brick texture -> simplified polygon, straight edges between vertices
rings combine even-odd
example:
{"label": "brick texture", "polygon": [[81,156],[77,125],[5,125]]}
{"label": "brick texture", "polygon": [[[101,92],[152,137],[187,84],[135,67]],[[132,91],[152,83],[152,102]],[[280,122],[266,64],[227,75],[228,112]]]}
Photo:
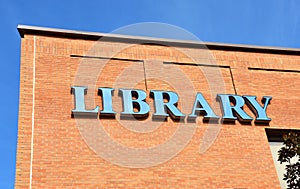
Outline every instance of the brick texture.
{"label": "brick texture", "polygon": [[[179,47],[170,47],[152,44],[128,44],[120,42],[82,40],[38,35],[25,35],[22,39],[19,117],[17,158],[15,188],[29,188],[30,183],[33,188],[273,188],[280,187],[264,128],[299,128],[300,81],[299,72],[284,72],[284,70],[300,70],[300,56],[280,54],[218,50],[208,50]],[[176,156],[161,164],[145,168],[133,168],[117,165],[102,158],[86,142],[77,126],[76,119],[71,117],[71,111],[74,107],[74,96],[69,92],[74,84],[84,84],[93,80],[96,87],[90,86],[86,96],[92,100],[86,102],[87,108],[93,109],[97,105],[102,106],[101,97],[97,95],[97,87],[128,88],[142,89],[148,93],[153,89],[174,91],[189,87],[184,84],[187,80],[194,87],[192,91],[202,92],[209,104],[213,104],[216,114],[221,115],[220,108],[215,98],[215,93],[223,93],[243,95],[256,95],[259,101],[265,96],[273,97],[266,114],[273,120],[267,125],[257,125],[254,121],[246,125],[239,122],[222,124],[218,135],[210,147],[204,152],[200,153],[200,146],[204,144],[210,125],[202,121],[203,117],[199,117],[193,125],[196,129],[191,141]],[[133,126],[131,130],[122,126],[122,124],[130,124],[130,121],[104,118],[98,118],[97,122],[101,122],[105,131],[118,143],[133,148],[149,148],[164,143],[175,133],[179,123],[169,118],[155,129],[150,118],[134,122],[141,125]],[[178,108],[185,106],[191,109],[195,93],[190,93],[190,99],[179,98]],[[118,113],[122,111],[121,100],[116,91],[113,98],[114,109]],[[34,87],[34,127],[33,148],[31,150],[33,98],[33,85]],[[176,68],[183,75],[169,74],[169,66]],[[132,131],[135,127],[145,129],[143,133]],[[152,98],[146,98],[153,112]],[[245,106],[245,111],[253,117],[253,113]],[[202,64],[213,64],[220,67],[208,67]],[[147,123],[153,128],[152,132],[148,132]],[[32,179],[30,182],[30,171],[32,159]],[[148,82],[146,89],[144,72]],[[177,64],[163,64],[163,62],[172,62]],[[105,57],[113,57],[116,59],[105,59]],[[138,63],[131,60],[143,60]],[[35,69],[35,78],[33,78],[33,69]],[[143,160],[147,161],[149,157],[145,156]],[[84,59],[83,55],[91,56]],[[30,158],[33,149],[33,159]],[[169,76],[164,80],[163,75]],[[210,93],[214,89],[214,96]],[[182,75],[187,79],[182,80]],[[250,68],[262,68],[257,70]],[[184,113],[189,115],[190,111]]]}

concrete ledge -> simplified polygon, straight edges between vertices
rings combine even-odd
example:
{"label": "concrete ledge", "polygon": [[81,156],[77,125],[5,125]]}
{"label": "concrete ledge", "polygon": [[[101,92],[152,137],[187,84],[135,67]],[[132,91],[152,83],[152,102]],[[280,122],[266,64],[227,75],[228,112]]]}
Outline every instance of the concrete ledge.
{"label": "concrete ledge", "polygon": [[90,40],[95,40],[95,41],[100,39],[106,41],[124,42],[128,43],[151,44],[155,44],[180,47],[209,49],[214,50],[236,51],[247,52],[256,52],[277,54],[300,55],[300,48],[285,48],[265,46],[246,45],[234,44],[220,43],[206,42],[187,40],[182,40],[159,38],[149,37],[135,36],[125,35],[106,33],[93,32],[89,32],[74,30],[59,29],[53,28],[42,27],[23,25],[18,25],[17,29],[18,29],[20,36],[23,38],[25,34],[29,34],[46,36],[50,36],[66,38],[72,38]]}

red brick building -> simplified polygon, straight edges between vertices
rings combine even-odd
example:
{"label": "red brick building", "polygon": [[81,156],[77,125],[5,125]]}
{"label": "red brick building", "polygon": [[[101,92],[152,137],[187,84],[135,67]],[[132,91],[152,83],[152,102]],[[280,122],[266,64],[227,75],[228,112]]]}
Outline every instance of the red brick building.
{"label": "red brick building", "polygon": [[[280,184],[276,171],[269,143],[270,138],[279,137],[275,129],[299,129],[300,79],[300,49],[295,49],[213,43],[202,43],[195,41],[174,40],[65,30],[26,26],[18,26],[21,37],[21,61],[19,119],[16,175],[15,188],[22,188],[169,188],[280,188]],[[168,117],[164,120],[152,120],[154,99],[150,95],[150,90],[174,91],[179,95],[178,108],[186,115],[191,114],[196,92],[200,92],[220,119],[207,121],[202,114],[195,121],[179,120]],[[245,103],[243,110],[254,120],[246,122],[239,121],[223,122],[220,103],[215,99],[217,94],[248,95],[256,96],[261,106],[260,100],[265,96],[273,97],[266,111],[271,122],[259,123],[255,121],[256,115]],[[121,117],[122,107],[122,94],[118,91],[123,88],[139,89],[147,94],[146,101],[149,105],[150,111],[146,118],[129,120]],[[86,109],[94,111],[99,106],[99,114],[92,118],[74,116],[71,111],[75,109],[75,95],[71,91],[71,86],[88,86],[85,102]],[[103,100],[98,88],[114,88],[112,103],[116,115],[112,117],[101,116],[103,108]],[[269,140],[266,132],[268,128]]]}

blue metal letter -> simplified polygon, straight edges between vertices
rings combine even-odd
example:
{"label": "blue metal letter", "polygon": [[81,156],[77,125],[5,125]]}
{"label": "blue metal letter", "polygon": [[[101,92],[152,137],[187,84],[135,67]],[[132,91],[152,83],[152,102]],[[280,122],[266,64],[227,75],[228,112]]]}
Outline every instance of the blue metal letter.
{"label": "blue metal letter", "polygon": [[[170,115],[171,113],[172,118],[177,119],[179,119],[185,117],[185,115],[179,111],[177,107],[176,106],[178,102],[178,96],[175,92],[165,91],[152,90],[151,89],[150,94],[153,95],[155,108],[155,113],[152,115],[155,117],[164,118]],[[165,103],[164,100],[164,96],[169,101]]]}
{"label": "blue metal letter", "polygon": [[72,113],[75,115],[95,115],[97,116],[99,109],[99,108],[97,105],[95,109],[91,110],[86,110],[85,107],[85,102],[84,95],[86,94],[87,88],[86,86],[73,86],[71,87],[72,91],[72,94],[74,94],[75,107],[76,108],[72,110]]}
{"label": "blue metal letter", "polygon": [[101,97],[102,95],[102,102],[103,110],[100,111],[100,117],[101,115],[106,116],[115,116],[116,112],[113,110],[112,105],[112,96],[114,89],[110,88],[98,88],[98,92]]}
{"label": "blue metal letter", "polygon": [[[237,95],[223,94],[218,94],[217,97],[217,101],[218,99],[221,103],[223,114],[223,120],[228,121],[233,121],[237,119],[237,117],[242,122],[250,122],[253,120],[243,109],[245,102],[243,98],[243,97]],[[234,104],[234,106],[231,106],[231,102],[235,103]]]}
{"label": "blue metal letter", "polygon": [[[146,97],[146,93],[142,90],[137,90],[123,89],[119,89],[120,93],[122,93],[123,97],[123,112],[121,112],[121,115],[132,115],[142,117],[147,116],[149,113],[150,108],[148,104],[145,101]],[[138,112],[133,111],[135,106],[138,110]],[[137,98],[133,100],[133,96]]]}
{"label": "blue metal letter", "polygon": [[204,120],[214,119],[218,119],[220,117],[216,116],[216,115],[207,102],[201,93],[197,93],[196,97],[192,111],[192,113],[187,117],[190,119],[196,119],[198,115],[204,115]]}
{"label": "blue metal letter", "polygon": [[256,122],[267,123],[271,121],[271,118],[268,117],[266,113],[266,111],[267,107],[270,102],[272,98],[273,97],[267,96],[263,96],[262,102],[263,100],[264,104],[264,107],[260,106],[260,105],[256,100],[256,96],[242,96],[245,98],[246,102],[246,103],[251,110],[256,116]]}

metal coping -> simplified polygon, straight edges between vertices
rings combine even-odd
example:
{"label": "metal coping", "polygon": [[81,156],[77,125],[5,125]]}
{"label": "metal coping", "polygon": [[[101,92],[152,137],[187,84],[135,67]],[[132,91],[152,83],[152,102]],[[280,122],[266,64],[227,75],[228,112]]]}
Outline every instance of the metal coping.
{"label": "metal coping", "polygon": [[105,33],[93,32],[88,32],[75,30],[71,30],[52,28],[34,26],[22,25],[18,25],[17,28],[21,37],[23,38],[25,34],[32,34],[46,36],[53,36],[65,38],[69,38],[91,40],[99,40],[100,37],[102,41],[121,42],[131,43],[146,44],[160,44],[168,46],[184,47],[191,48],[207,48],[213,50],[235,51],[248,52],[255,52],[277,54],[300,55],[300,48],[285,48],[265,46],[245,45],[238,44],[220,43],[208,42],[204,42],[189,40],[181,40],[151,37],[137,36],[126,35]]}

